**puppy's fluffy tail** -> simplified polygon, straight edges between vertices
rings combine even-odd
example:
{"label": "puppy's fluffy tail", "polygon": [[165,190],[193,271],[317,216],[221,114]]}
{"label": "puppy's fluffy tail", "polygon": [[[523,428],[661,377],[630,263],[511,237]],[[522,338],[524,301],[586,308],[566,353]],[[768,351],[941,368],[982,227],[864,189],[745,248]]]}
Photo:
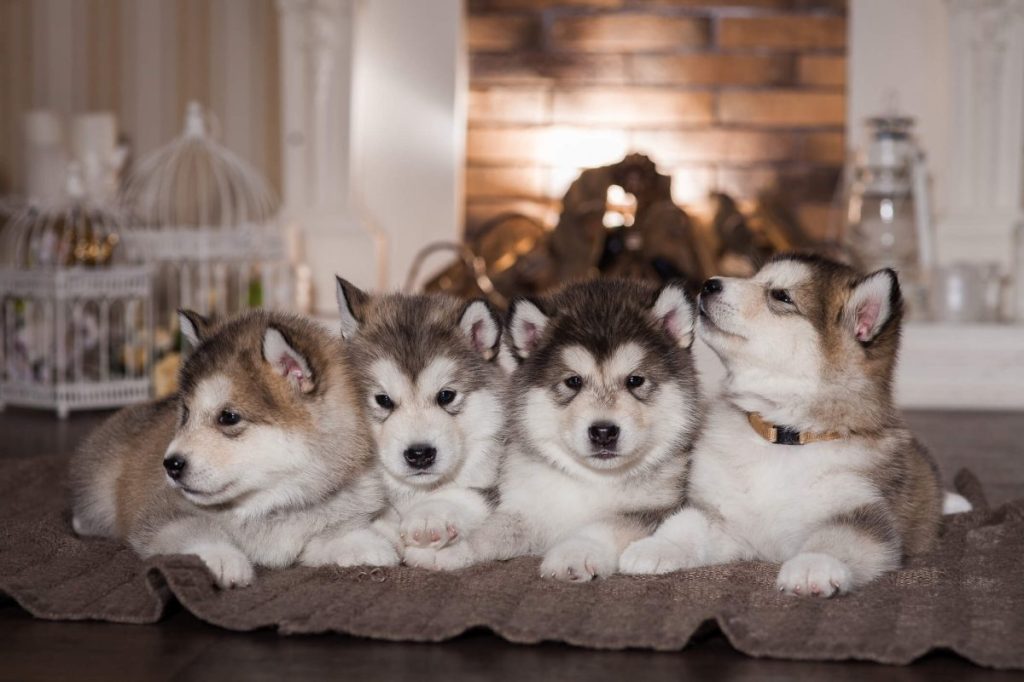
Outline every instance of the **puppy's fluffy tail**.
{"label": "puppy's fluffy tail", "polygon": [[86,438],[70,462],[70,481],[72,497],[72,526],[78,535],[114,537],[118,536],[118,504],[119,480],[130,473],[135,489],[139,490],[144,478],[152,471],[162,474],[160,463],[163,453],[173,434],[177,420],[177,404],[174,398],[127,407],[112,416]]}
{"label": "puppy's fluffy tail", "polygon": [[70,472],[72,501],[72,527],[78,536],[93,536],[112,537],[116,535],[116,480],[119,474],[119,463],[113,458],[100,456],[96,451],[96,443],[91,438],[75,455],[71,462]]}
{"label": "puppy's fluffy tail", "polygon": [[956,493],[945,491],[944,494],[942,511],[943,515],[952,515],[971,511],[973,507],[967,499]]}

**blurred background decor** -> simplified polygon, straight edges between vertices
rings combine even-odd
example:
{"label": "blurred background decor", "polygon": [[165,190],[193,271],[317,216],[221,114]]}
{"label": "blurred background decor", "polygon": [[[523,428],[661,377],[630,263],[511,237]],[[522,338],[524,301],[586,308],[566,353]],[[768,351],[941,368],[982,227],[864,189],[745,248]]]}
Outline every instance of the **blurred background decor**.
{"label": "blurred background decor", "polygon": [[929,281],[934,262],[933,234],[930,214],[931,206],[924,152],[913,137],[913,119],[892,112],[867,119],[869,137],[866,149],[851,160],[840,199],[840,209],[845,219],[840,232],[845,238],[853,263],[860,269],[870,271],[889,266],[901,274],[901,283],[910,319],[929,319]]}
{"label": "blurred background decor", "polygon": [[[695,283],[712,274],[746,275],[779,250],[808,249],[867,267],[897,266],[912,305],[896,393],[903,404],[927,407],[1024,407],[1024,13],[1016,0],[431,0],[7,0],[1,4],[0,192],[23,199],[51,191],[69,160],[79,162],[91,192],[109,193],[120,163],[131,169],[177,134],[188,101],[206,102],[205,131],[267,181],[295,280],[293,306],[325,318],[334,314],[333,276],[339,272],[363,287],[441,290],[488,297],[500,306],[516,295],[539,293],[567,279],[618,275]],[[268,297],[212,273],[212,288],[195,306],[226,309]],[[160,353],[173,353],[176,343],[172,330],[155,334]],[[157,284],[157,298],[183,290],[179,284]]]}
{"label": "blurred background decor", "polygon": [[14,405],[52,409],[63,418],[72,410],[119,407],[149,398],[152,336],[151,270],[125,256],[122,243],[128,231],[114,208],[87,197],[80,169],[75,165],[68,171],[66,195],[62,198],[26,203],[14,211],[0,233],[0,302],[3,373],[0,377],[0,405]]}
{"label": "blurred background decor", "polygon": [[836,244],[814,239],[792,211],[787,197],[777,192],[763,191],[744,213],[730,196],[720,192],[712,197],[713,210],[709,221],[696,220],[672,200],[672,178],[660,172],[648,156],[634,153],[615,164],[584,170],[571,184],[561,202],[563,208],[556,224],[551,227],[524,213],[502,213],[479,228],[464,244],[431,244],[422,251],[407,279],[406,290],[414,290],[425,260],[440,250],[454,251],[456,260],[422,285],[426,291],[443,291],[464,297],[483,296],[502,309],[512,297],[541,294],[563,282],[604,276],[643,279],[659,282],[682,281],[694,292],[702,281],[713,274],[750,275],[772,254],[795,249],[816,249],[841,258],[845,255]]}

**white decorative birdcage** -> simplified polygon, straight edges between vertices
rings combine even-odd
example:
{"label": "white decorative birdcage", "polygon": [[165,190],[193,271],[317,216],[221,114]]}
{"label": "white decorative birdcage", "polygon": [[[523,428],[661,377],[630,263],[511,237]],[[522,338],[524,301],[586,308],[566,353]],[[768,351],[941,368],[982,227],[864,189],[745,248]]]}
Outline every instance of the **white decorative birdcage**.
{"label": "white decorative birdcage", "polygon": [[123,261],[119,252],[125,230],[114,211],[94,205],[76,193],[54,205],[26,204],[12,211],[0,234],[0,328],[2,335],[0,386],[0,404],[52,409],[63,419],[72,410],[118,407],[150,398],[151,383],[152,295],[150,267]]}
{"label": "white decorative birdcage", "polygon": [[176,309],[189,308],[207,316],[224,317],[252,307],[290,308],[293,294],[293,279],[284,232],[277,218],[277,200],[264,179],[241,159],[213,139],[201,106],[193,102],[188,105],[183,135],[139,162],[127,183],[122,197],[132,225],[123,243],[125,255],[154,265],[154,309],[158,355],[172,353],[178,338]]}

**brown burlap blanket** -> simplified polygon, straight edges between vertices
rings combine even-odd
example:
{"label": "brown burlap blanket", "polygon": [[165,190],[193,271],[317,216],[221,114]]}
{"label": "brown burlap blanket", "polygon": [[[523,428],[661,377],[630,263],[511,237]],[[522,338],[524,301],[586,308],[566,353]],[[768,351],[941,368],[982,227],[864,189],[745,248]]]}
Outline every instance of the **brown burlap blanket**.
{"label": "brown burlap blanket", "polygon": [[650,578],[618,576],[588,584],[563,584],[538,578],[537,560],[523,559],[443,575],[415,569],[295,569],[260,572],[253,587],[232,591],[218,591],[202,564],[192,556],[165,556],[143,563],[129,549],[114,542],[76,539],[69,526],[63,458],[43,458],[0,463],[0,590],[38,618],[156,623],[172,599],[206,622],[238,631],[274,626],[280,633],[340,633],[391,640],[441,641],[482,626],[513,642],[559,641],[592,648],[682,649],[704,622],[715,622],[736,649],[751,655],[820,660],[857,659],[904,664],[936,648],[950,649],[982,666],[1024,668],[1024,499],[990,511],[974,476],[961,471],[956,487],[976,505],[976,511],[947,519],[938,549],[852,595],[825,601],[784,597],[773,588],[777,566],[754,562],[711,567]]}

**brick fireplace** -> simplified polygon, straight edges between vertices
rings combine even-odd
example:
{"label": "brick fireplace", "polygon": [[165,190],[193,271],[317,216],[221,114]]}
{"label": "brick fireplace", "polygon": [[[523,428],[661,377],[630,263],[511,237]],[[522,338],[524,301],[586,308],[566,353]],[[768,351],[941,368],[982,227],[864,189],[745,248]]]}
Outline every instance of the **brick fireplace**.
{"label": "brick fireplace", "polygon": [[754,199],[761,190],[783,187],[808,230],[824,230],[828,207],[841,172],[845,148],[846,0],[468,0],[469,98],[466,173],[466,230],[506,210],[522,211],[553,225],[561,196],[582,168],[616,162],[631,150],[646,153],[673,179],[673,196],[678,204],[698,211],[710,191],[724,191],[740,201]]}

